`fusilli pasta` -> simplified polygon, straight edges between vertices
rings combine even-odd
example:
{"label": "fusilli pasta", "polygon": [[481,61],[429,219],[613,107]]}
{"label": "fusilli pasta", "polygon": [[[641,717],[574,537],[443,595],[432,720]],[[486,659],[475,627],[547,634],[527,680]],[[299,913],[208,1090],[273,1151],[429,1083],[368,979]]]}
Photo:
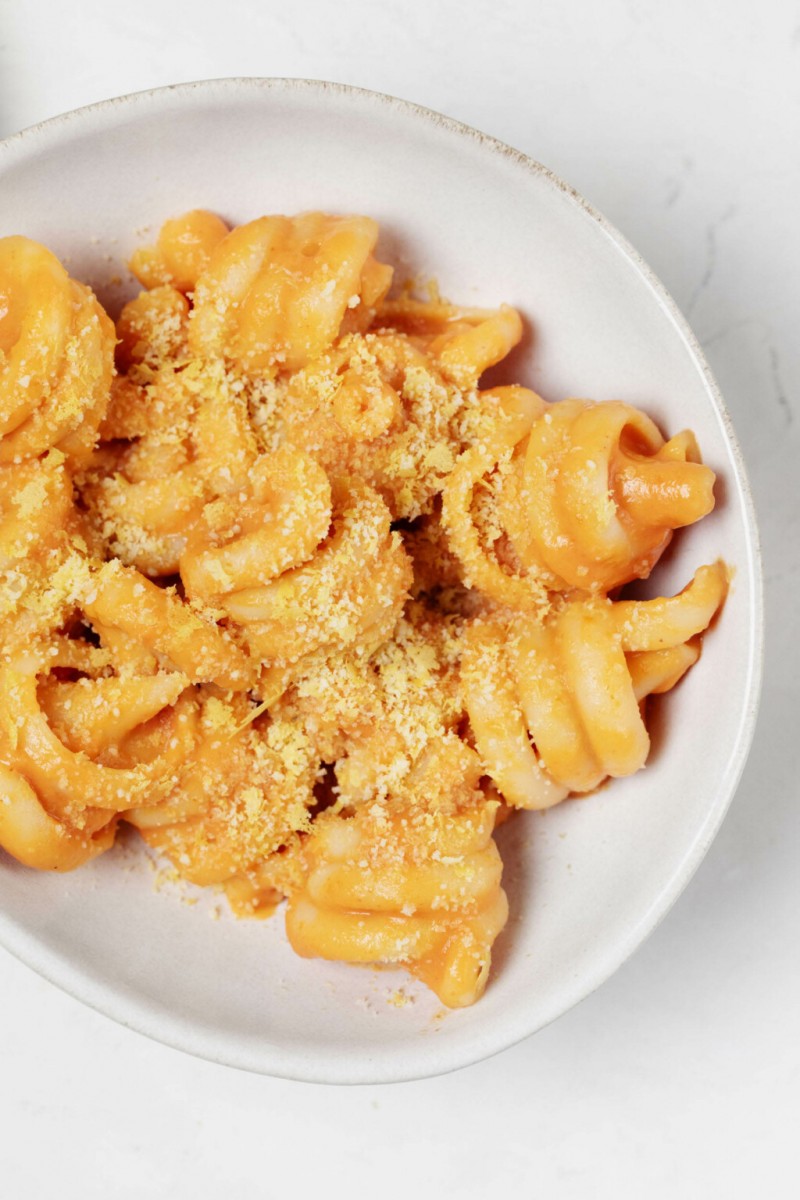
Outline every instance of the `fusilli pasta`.
{"label": "fusilli pasta", "polygon": [[404,966],[451,1008],[471,1004],[482,994],[508,910],[494,828],[517,808],[545,808],[644,766],[648,752],[646,696],[671,689],[700,656],[703,636],[724,603],[729,573],[721,562],[702,567],[677,597],[637,600],[618,594],[622,584],[649,576],[674,532],[712,509],[714,476],[687,430],[667,440],[645,414],[625,402],[545,399],[519,384],[480,388],[483,373],[503,360],[523,335],[515,309],[477,310],[390,289],[393,269],[375,258],[378,225],[363,216],[267,216],[232,229],[215,214],[196,210],[165,222],[154,244],[135,251],[130,267],[146,289],[124,306],[116,324],[47,249],[21,236],[0,242],[0,846],[29,867],[67,872],[108,849],[126,823],[191,883],[223,889],[237,915],[268,916],[285,898],[288,941],[302,956]]}

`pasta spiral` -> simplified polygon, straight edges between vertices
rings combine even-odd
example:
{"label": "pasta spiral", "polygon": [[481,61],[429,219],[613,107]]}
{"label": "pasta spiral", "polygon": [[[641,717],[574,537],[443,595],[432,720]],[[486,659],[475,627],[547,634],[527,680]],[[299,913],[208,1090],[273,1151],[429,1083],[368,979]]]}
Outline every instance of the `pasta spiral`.
{"label": "pasta spiral", "polygon": [[[306,957],[322,957],[353,962],[403,965],[426,983],[449,1008],[473,1004],[484,991],[490,968],[492,944],[507,921],[507,899],[500,885],[502,865],[492,834],[497,803],[489,801],[459,811],[434,814],[423,831],[419,813],[400,807],[366,806],[348,821],[319,817],[303,853],[308,872],[302,888],[291,893],[286,914],[287,935],[296,952]],[[473,787],[481,770],[476,761],[472,766]]]}
{"label": "pasta spiral", "polygon": [[352,324],[368,323],[377,302],[390,287],[392,269],[376,262],[372,255],[379,231],[375,222],[366,217],[334,217],[312,211],[290,219],[282,216],[264,217],[237,228],[218,244],[196,283],[189,337],[190,350],[201,356],[235,358],[247,373],[269,375],[298,369],[328,350],[339,333],[349,309],[360,310]]}
{"label": "pasta spiral", "polygon": [[[98,564],[72,544],[47,546],[62,521],[67,527],[74,514],[71,490],[55,451],[38,463],[0,469],[17,477],[16,512],[0,523],[4,549],[17,553],[23,536],[30,559],[43,569],[27,578],[4,622],[0,684],[3,706],[0,718],[0,844],[21,861],[45,869],[69,870],[111,846],[119,813],[137,806],[157,804],[173,785],[173,773],[193,743],[194,715],[188,696],[191,683],[212,680],[241,691],[255,682],[255,668],[220,628],[196,615],[173,591],[161,589],[136,572],[117,563]],[[19,517],[35,499],[34,520],[21,531]],[[52,487],[62,510],[44,504]],[[99,645],[85,639],[90,627]]]}
{"label": "pasta spiral", "polygon": [[37,457],[52,446],[61,449],[72,461],[83,461],[92,450],[108,401],[113,366],[114,326],[87,287],[71,279],[53,254],[28,238],[14,236],[0,239],[0,465]]}
{"label": "pasta spiral", "polygon": [[[654,423],[640,411],[622,403],[566,400],[532,411],[528,430],[523,425],[502,427],[463,456],[445,485],[443,515],[453,552],[461,559],[468,579],[501,603],[530,608],[530,587],[557,590],[608,591],[632,579],[647,577],[676,529],[700,519],[713,508],[714,473],[701,463],[695,436],[686,431],[665,442]],[[505,539],[510,565],[497,564],[470,510],[474,490],[499,466],[501,470],[486,521],[490,540]]]}
{"label": "pasta spiral", "polygon": [[180,674],[157,673],[140,676],[84,676],[74,681],[54,677],[59,658],[57,654],[20,653],[0,666],[0,685],[5,702],[0,731],[0,845],[23,863],[43,869],[70,870],[109,848],[114,839],[118,813],[146,799],[152,804],[167,787],[169,775],[184,744],[179,734],[184,717],[174,710],[161,719],[183,693],[188,681]]}
{"label": "pasta spiral", "polygon": [[145,651],[185,674],[194,683],[211,682],[238,692],[252,687],[257,676],[256,667],[225,630],[199,614],[179,596],[175,588],[160,588],[132,568],[123,567],[117,561],[99,565],[91,564],[81,590],[83,610],[92,623],[137,644]]}
{"label": "pasta spiral", "polygon": [[111,408],[103,429],[103,438],[114,439],[101,446],[81,480],[81,493],[98,536],[116,557],[153,577],[176,574],[191,530],[199,522],[205,504],[223,495],[235,494],[244,487],[257,456],[256,442],[248,419],[246,403],[222,374],[199,367],[178,371],[166,362],[142,385],[125,376],[112,395]]}
{"label": "pasta spiral", "polygon": [[[335,349],[289,379],[272,405],[274,415],[266,414],[258,431],[263,444],[285,441],[312,453],[331,474],[348,474],[374,487],[386,501],[394,518],[411,519],[430,511],[458,457],[472,436],[471,424],[478,401],[473,384],[466,391],[455,384],[442,363],[423,351],[414,339],[391,329],[343,338]],[[476,379],[485,364],[474,364]]]}
{"label": "pasta spiral", "polygon": [[319,757],[333,763],[335,804],[317,817],[298,857],[301,875],[288,882],[287,933],[298,953],[363,962],[403,963],[452,1007],[473,1003],[485,986],[492,943],[505,922],[508,905],[500,887],[501,863],[491,836],[499,803],[481,790],[481,759],[458,733],[464,712],[459,685],[455,634],[442,629],[424,604],[413,604],[399,623],[393,638],[369,660],[349,656],[294,682],[272,711],[309,729]]}
{"label": "pasta spiral", "polygon": [[379,311],[379,324],[406,331],[417,345],[436,360],[442,373],[462,390],[474,389],[483,373],[506,357],[521,339],[523,331],[522,321],[517,311],[505,303],[496,310],[469,309],[444,303],[438,298],[425,302],[415,301],[406,295],[396,300],[383,303]]}
{"label": "pasta spiral", "polygon": [[[238,904],[239,911],[253,913],[276,900],[275,882],[282,878],[273,861],[297,843],[298,831],[309,829],[318,761],[308,738],[300,729],[278,719],[267,719],[242,696],[227,694],[203,688],[194,699],[196,737],[174,778],[172,787],[161,803],[128,810],[125,817],[154,849],[169,856],[181,876],[200,885],[224,884]],[[268,884],[263,867],[272,862]]]}
{"label": "pasta spiral", "polygon": [[545,623],[521,614],[508,621],[499,617],[477,620],[466,630],[462,669],[466,705],[477,746],[488,773],[508,803],[521,808],[545,808],[561,801],[570,791],[589,792],[607,776],[627,776],[644,766],[650,742],[639,706],[647,694],[670,689],[700,655],[699,637],[724,602],[728,576],[720,563],[700,568],[684,591],[672,599],[615,602],[597,598],[570,600]]}
{"label": "pasta spiral", "polygon": [[285,666],[315,652],[340,650],[358,641],[363,649],[373,648],[387,637],[402,609],[411,579],[411,568],[399,537],[390,532],[390,514],[378,494],[362,484],[338,482],[331,490],[324,472],[308,457],[286,447],[270,461],[263,460],[254,468],[250,490],[241,494],[242,510],[234,515],[222,505],[208,505],[181,559],[180,569],[188,594],[212,601],[242,628],[251,654],[270,665]]}

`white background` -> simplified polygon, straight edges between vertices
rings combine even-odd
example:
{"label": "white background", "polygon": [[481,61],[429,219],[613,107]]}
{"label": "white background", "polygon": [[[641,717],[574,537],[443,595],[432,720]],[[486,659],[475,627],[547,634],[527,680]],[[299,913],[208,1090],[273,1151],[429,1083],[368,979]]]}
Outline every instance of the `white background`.
{"label": "white background", "polygon": [[608,984],[553,1026],[494,1060],[438,1080],[387,1087],[329,1088],[274,1081],[195,1061],[124,1030],[76,1004],[0,951],[0,1193],[9,1200],[252,1197],[538,1197],[572,1200],[793,1198],[800,1194],[796,1149],[800,1098],[800,955],[798,951],[798,589],[800,565],[800,4],[786,0],[602,0],[346,0],[216,1],[0,0],[0,135],[93,100],[169,82],[228,75],[303,76],[353,83],[403,96],[471,123],[545,162],[599,207],[643,253],[690,318],[731,408],[754,484],[766,559],[768,631],[765,693],[754,751],[727,821],[695,880],[654,936]]}

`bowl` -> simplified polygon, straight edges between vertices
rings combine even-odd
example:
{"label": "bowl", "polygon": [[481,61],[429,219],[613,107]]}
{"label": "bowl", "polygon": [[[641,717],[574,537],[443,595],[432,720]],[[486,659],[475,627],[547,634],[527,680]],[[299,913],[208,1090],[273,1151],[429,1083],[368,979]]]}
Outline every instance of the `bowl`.
{"label": "bowl", "polygon": [[472,1008],[451,1013],[403,974],[297,959],[287,945],[280,916],[266,922],[234,922],[216,898],[173,887],[131,839],[71,876],[37,874],[0,855],[0,943],[48,979],[95,1009],[162,1042],[219,1063],[300,1080],[342,1083],[393,1081],[434,1075],[480,1060],[528,1036],[573,1006],[612,974],[653,929],[692,877],[715,835],[740,777],[753,731],[759,685],[762,626],[761,580],[757,534],[744,468],[723,403],[692,334],[659,281],[608,222],[546,168],[491,138],[420,107],[372,92],[308,80],[233,79],[168,87],[97,104],[24,131],[0,145],[1,234],[22,233],[48,244],[114,311],[132,291],[124,260],[166,217],[197,206],[212,209],[232,221],[311,208],[368,213],[382,224],[382,254],[407,276],[436,277],[445,296],[486,307],[506,300],[523,311],[531,330],[511,364],[518,379],[553,401],[571,395],[621,399],[641,406],[668,431],[691,427],[719,481],[714,515],[678,536],[656,575],[658,589],[680,589],[698,565],[721,556],[735,568],[731,595],[696,668],[656,710],[653,754],[646,771],[544,814],[523,814],[499,832],[513,919],[496,946],[494,972],[485,996]]}

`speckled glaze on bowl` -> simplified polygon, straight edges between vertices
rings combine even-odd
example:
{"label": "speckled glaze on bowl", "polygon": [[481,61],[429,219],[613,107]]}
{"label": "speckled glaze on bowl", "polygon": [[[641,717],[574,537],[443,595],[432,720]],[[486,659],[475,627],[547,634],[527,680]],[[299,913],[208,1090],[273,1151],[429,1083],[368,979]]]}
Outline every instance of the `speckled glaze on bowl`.
{"label": "speckled glaze on bowl", "polygon": [[446,1014],[433,997],[401,975],[296,959],[284,939],[281,917],[265,923],[232,921],[213,897],[189,905],[153,885],[154,875],[132,840],[66,878],[27,871],[0,853],[0,943],[48,979],[99,1011],[162,1042],[217,1062],[283,1077],[332,1083],[385,1082],[435,1075],[480,1060],[528,1036],[570,1008],[611,975],[663,917],[698,867],[726,811],[742,770],[752,735],[760,680],[762,613],[758,536],[744,470],[722,401],[696,342],[663,287],[620,235],[582,199],[541,165],[480,133],[422,108],[378,94],[316,81],[241,79],[182,85],[108,101],[46,122],[0,144],[1,234],[22,233],[49,244],[115,310],[127,293],[122,264],[133,246],[171,214],[202,205],[238,222],[263,214],[316,208],[369,213],[382,223],[382,253],[405,274],[435,275],[446,295],[470,304],[513,303],[527,316],[533,334],[514,355],[513,373],[551,400],[573,395],[622,399],[642,406],[670,432],[690,425],[721,482],[715,514],[681,536],[656,576],[658,590],[677,590],[697,566],[721,555],[735,567],[734,585],[722,618],[707,639],[702,662],[658,709],[652,759],[645,772],[542,815],[524,814],[500,832],[513,916],[496,949],[494,974],[484,998],[472,1009]]}

